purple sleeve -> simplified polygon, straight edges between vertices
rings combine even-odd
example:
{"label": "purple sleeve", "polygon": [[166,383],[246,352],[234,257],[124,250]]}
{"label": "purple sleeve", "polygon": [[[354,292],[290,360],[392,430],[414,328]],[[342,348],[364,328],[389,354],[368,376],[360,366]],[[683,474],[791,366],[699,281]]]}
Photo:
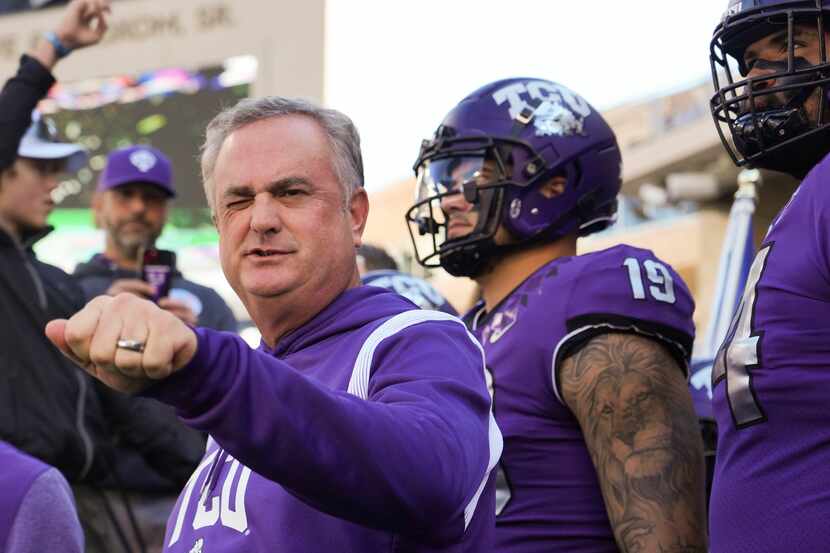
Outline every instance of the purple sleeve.
{"label": "purple sleeve", "polygon": [[594,336],[609,332],[632,332],[655,339],[664,344],[677,360],[680,367],[687,371],[695,333],[693,318],[694,302],[686,284],[671,266],[662,262],[647,250],[626,246],[612,248],[585,266],[571,286],[566,313],[567,334],[556,346],[553,355],[552,383],[555,394],[559,397],[557,367],[564,358],[575,353]]}
{"label": "purple sleeve", "polygon": [[[210,433],[223,448],[254,471],[278,483],[319,510],[364,525],[406,535],[428,536],[437,542],[454,540],[461,536],[491,466],[490,403],[484,379],[482,352],[458,320],[416,324],[381,341],[372,356],[367,401],[343,391],[334,391],[306,377],[282,361],[248,347],[239,337],[198,328],[199,345],[196,356],[186,368],[151,390],[152,396],[176,406],[180,415],[188,424]],[[350,371],[355,360],[326,359],[336,372]]]}
{"label": "purple sleeve", "polygon": [[36,479],[23,499],[8,538],[6,553],[40,553],[45,552],[82,553],[84,549],[84,537],[77,515],[71,491],[66,481],[59,471],[53,468],[46,471]]}

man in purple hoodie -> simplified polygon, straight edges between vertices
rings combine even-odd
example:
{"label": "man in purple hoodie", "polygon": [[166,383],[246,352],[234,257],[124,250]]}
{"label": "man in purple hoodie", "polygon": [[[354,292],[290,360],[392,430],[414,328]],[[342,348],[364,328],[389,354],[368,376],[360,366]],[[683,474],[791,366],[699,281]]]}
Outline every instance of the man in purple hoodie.
{"label": "man in purple hoodie", "polygon": [[91,374],[117,390],[151,396],[176,407],[183,421],[212,435],[205,456],[182,493],[168,522],[165,546],[168,552],[453,552],[490,552],[494,520],[493,469],[501,453],[501,436],[491,415],[481,348],[457,318],[438,312],[421,310],[398,295],[377,287],[360,287],[355,255],[368,213],[358,133],[347,116],[303,101],[273,97],[244,101],[217,116],[209,126],[201,160],[205,190],[218,229],[223,270],[262,334],[262,345],[256,352],[234,335],[190,327],[148,301],[129,295],[96,298],[70,320],[51,321],[45,332],[58,347]]}

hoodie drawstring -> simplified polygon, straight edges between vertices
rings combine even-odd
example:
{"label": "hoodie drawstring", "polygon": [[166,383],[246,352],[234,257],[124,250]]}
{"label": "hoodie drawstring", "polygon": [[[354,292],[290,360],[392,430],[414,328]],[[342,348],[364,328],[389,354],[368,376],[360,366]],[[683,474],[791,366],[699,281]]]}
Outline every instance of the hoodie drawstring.
{"label": "hoodie drawstring", "polygon": [[223,466],[226,462],[229,455],[221,446],[218,451],[218,454],[213,462],[206,478],[202,485],[200,492],[203,506],[206,508],[208,507],[208,501],[212,496],[219,481]]}

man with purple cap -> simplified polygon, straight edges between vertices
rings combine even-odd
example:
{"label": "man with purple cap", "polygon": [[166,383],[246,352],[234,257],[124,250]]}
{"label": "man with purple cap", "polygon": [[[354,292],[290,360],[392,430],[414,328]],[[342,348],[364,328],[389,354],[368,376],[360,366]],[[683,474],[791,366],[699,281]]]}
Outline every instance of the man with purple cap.
{"label": "man with purple cap", "polygon": [[[136,145],[113,151],[108,157],[106,166],[101,175],[92,202],[96,225],[106,231],[105,251],[77,267],[74,275],[82,287],[87,300],[100,295],[115,295],[126,292],[149,298],[154,296],[154,286],[140,279],[141,253],[154,246],[162,231],[167,219],[169,201],[176,196],[171,162],[161,151],[150,146]],[[237,331],[237,322],[230,308],[214,290],[185,279],[174,266],[170,295],[158,300],[159,306],[173,313],[188,324],[228,331]]]}
{"label": "man with purple cap", "polygon": [[[147,298],[154,297],[154,287],[140,278],[142,252],[154,246],[166,222],[169,202],[175,195],[171,162],[160,150],[146,145],[136,145],[112,151],[109,155],[92,201],[96,225],[106,231],[105,251],[77,267],[73,275],[83,289],[86,301],[101,295],[114,296],[124,292]],[[151,464],[136,448],[122,447],[119,453],[119,486],[136,512],[143,515],[135,518],[146,545],[160,549],[166,521],[184,482],[170,475],[179,473],[162,458]],[[214,290],[185,279],[174,266],[170,295],[158,299],[158,305],[190,325],[235,332],[238,324],[229,307]],[[177,418],[172,408],[146,398],[132,398],[128,411],[139,410],[142,417],[151,417],[156,425],[174,428],[181,441],[167,440],[165,446],[170,459],[188,459],[190,473],[197,466],[204,448],[202,433],[184,426]],[[87,506],[86,498],[79,498],[79,508],[84,512]],[[193,443],[200,443],[202,447],[194,448]]]}

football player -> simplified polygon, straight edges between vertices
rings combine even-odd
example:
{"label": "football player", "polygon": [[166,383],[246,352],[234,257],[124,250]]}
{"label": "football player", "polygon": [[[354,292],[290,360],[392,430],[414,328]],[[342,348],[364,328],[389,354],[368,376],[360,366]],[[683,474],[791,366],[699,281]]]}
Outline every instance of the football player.
{"label": "football player", "polygon": [[795,194],[772,222],[752,265],[742,300],[713,366],[713,406],[719,431],[718,452],[711,501],[711,545],[713,553],[768,553],[786,551],[827,551],[830,538],[830,415],[830,193],[827,185],[830,163],[825,156],[830,150],[828,35],[830,0],[732,0],[712,39],[711,56],[716,93],[711,102],[714,119],[727,149],[738,164],[776,170],[803,179]]}
{"label": "football player", "polygon": [[585,552],[650,551],[705,552],[704,478],[702,444],[685,378],[694,334],[692,297],[678,274],[649,251],[624,245],[576,256],[576,238],[604,229],[614,220],[621,181],[621,158],[614,134],[599,113],[574,91],[545,80],[518,78],[490,83],[469,95],[446,116],[431,140],[425,141],[415,166],[419,201],[406,213],[418,261],[428,267],[441,266],[453,275],[471,277],[480,285],[484,298],[465,318],[486,351],[495,416],[506,441],[498,476],[496,551],[505,552],[550,551]]}

